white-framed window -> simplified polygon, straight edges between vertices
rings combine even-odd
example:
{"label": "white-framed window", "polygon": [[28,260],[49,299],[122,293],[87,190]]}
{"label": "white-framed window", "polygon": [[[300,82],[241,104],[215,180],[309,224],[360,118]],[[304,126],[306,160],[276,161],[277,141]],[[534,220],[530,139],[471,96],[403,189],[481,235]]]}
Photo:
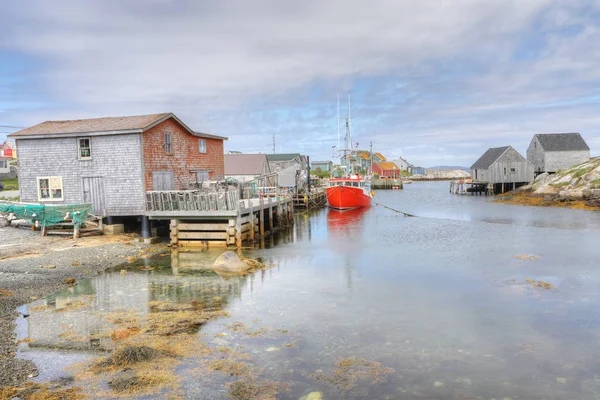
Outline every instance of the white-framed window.
{"label": "white-framed window", "polygon": [[78,158],[81,160],[85,160],[90,159],[92,158],[91,147],[91,139],[92,138],[88,137],[77,138],[78,144]]}
{"label": "white-framed window", "polygon": [[40,201],[60,201],[64,200],[63,193],[63,186],[62,177],[58,177],[37,177],[38,199]]}
{"label": "white-framed window", "polygon": [[165,144],[164,143],[166,155],[167,154],[168,155],[174,154],[172,152],[172,135],[168,133],[167,132],[164,136]]}
{"label": "white-framed window", "polygon": [[199,153],[205,153],[207,152],[206,147],[206,140],[204,139],[199,139]]}
{"label": "white-framed window", "polygon": [[8,161],[4,160],[0,160],[0,169],[7,169],[8,167]]}

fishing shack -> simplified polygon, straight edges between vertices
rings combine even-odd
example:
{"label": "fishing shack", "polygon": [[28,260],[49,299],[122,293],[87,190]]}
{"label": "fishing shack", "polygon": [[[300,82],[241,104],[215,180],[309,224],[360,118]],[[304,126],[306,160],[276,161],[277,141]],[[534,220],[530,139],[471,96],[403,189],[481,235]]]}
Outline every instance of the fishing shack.
{"label": "fishing shack", "polygon": [[590,148],[579,133],[555,133],[551,134],[535,134],[527,150],[527,160],[533,164],[536,175],[545,172],[554,173],[560,170],[565,170],[570,168],[575,165],[588,161],[590,158]]}
{"label": "fishing shack", "polygon": [[146,205],[146,192],[192,189],[198,182],[224,178],[223,144],[225,137],[196,132],[190,128],[172,113],[44,122],[9,135],[16,143],[19,153],[20,172],[19,176],[20,198],[22,202],[57,205],[64,204],[91,204],[93,214],[107,219],[109,224],[117,223],[119,219],[130,216],[141,217],[142,225],[149,227]]}
{"label": "fishing shack", "polygon": [[489,148],[471,167],[472,184],[474,188],[483,188],[496,194],[505,192],[530,183],[534,178],[534,169],[533,165],[511,146],[503,146],[505,147]]}

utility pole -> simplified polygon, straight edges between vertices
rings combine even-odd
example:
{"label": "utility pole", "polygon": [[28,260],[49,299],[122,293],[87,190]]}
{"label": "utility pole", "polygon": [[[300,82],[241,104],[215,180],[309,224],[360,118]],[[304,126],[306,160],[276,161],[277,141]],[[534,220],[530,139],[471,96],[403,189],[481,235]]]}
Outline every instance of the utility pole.
{"label": "utility pole", "polygon": [[275,133],[273,133],[272,138],[273,150],[273,154],[277,153],[276,152],[276,140]]}

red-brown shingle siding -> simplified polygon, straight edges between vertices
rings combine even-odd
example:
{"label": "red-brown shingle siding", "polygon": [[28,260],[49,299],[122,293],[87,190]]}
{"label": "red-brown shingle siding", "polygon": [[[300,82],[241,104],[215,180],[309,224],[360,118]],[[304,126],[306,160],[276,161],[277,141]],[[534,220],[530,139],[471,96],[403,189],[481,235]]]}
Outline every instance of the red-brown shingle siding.
{"label": "red-brown shingle siding", "polygon": [[[142,133],[145,182],[145,187],[148,191],[153,190],[153,171],[173,171],[175,189],[188,189],[188,184],[196,179],[191,170],[211,170],[209,177],[222,179],[224,175],[224,163],[223,140],[205,138],[207,153],[199,153],[199,138],[192,135],[171,118]],[[172,155],[167,155],[164,146],[166,132],[171,134]]]}

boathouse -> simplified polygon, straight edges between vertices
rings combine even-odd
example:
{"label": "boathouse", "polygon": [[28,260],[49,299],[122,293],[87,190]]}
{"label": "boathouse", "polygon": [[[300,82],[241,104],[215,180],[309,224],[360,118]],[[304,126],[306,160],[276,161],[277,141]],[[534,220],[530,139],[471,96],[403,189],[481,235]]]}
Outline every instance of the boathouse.
{"label": "boathouse", "polygon": [[381,161],[383,162],[378,162],[373,164],[373,172],[379,174],[380,177],[393,178],[399,178],[401,173],[400,168],[393,162]]}
{"label": "boathouse", "polygon": [[408,171],[409,165],[410,165],[404,158],[400,157],[399,157],[393,162],[403,171]]}
{"label": "boathouse", "polygon": [[502,193],[527,184],[534,179],[534,169],[533,165],[511,146],[503,146],[505,147],[492,148],[488,149],[471,167],[471,176],[474,182],[480,184],[493,185],[494,193]]}
{"label": "boathouse", "polygon": [[425,175],[426,173],[426,169],[422,167],[411,165],[408,166],[408,171],[413,174],[416,175]]}
{"label": "boathouse", "polygon": [[267,158],[265,154],[246,154],[238,153],[236,154],[225,154],[224,158],[225,168],[225,178],[230,178],[240,182],[247,182],[252,181],[271,172]]}
{"label": "boathouse", "polygon": [[330,172],[333,168],[333,162],[331,161],[315,161],[311,162],[311,170],[314,170],[319,169],[322,171]]}
{"label": "boathouse", "polygon": [[103,217],[130,216],[146,216],[146,192],[191,189],[200,181],[224,178],[223,144],[225,137],[195,132],[172,113],[147,115],[60,121],[47,121],[9,135],[17,144],[20,167],[19,182],[21,202],[57,204],[92,204],[94,214]]}
{"label": "boathouse", "polygon": [[588,161],[590,158],[590,148],[579,133],[555,133],[551,134],[535,134],[527,150],[527,160],[533,164],[535,173],[538,174],[545,172],[554,173],[560,170],[568,169],[575,165]]}

